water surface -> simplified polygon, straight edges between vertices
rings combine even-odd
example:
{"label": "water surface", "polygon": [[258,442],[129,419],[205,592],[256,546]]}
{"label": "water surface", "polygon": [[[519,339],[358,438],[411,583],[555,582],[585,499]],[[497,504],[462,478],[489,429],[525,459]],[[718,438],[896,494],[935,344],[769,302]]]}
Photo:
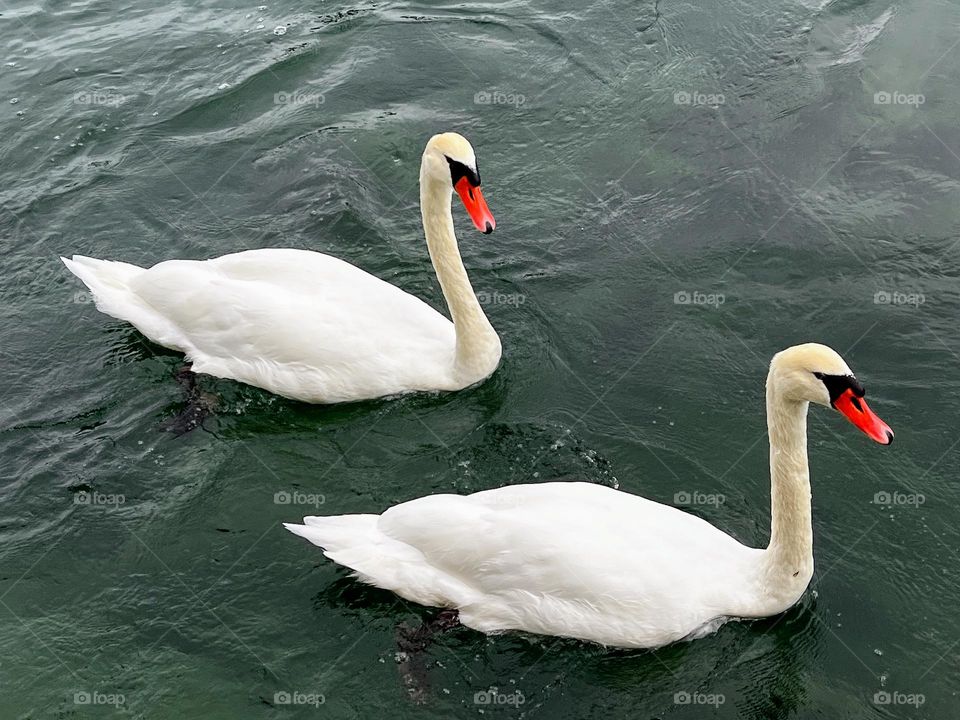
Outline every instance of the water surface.
{"label": "water surface", "polygon": [[[825,1],[404,3],[231,5],[222,3],[9,2],[0,7],[0,272],[0,454],[0,706],[3,717],[406,718],[948,718],[958,712],[956,669],[960,657],[957,408],[960,403],[958,257],[960,8],[949,2]],[[763,382],[769,357],[787,345],[814,339],[840,350],[867,387],[872,407],[898,432],[892,448],[876,447],[833,412],[812,411],[810,437],[817,573],[799,606],[772,620],[728,624],[706,639],[649,652],[608,651],[573,641],[456,631],[430,648],[427,704],[408,703],[395,657],[397,626],[428,614],[384,592],[362,587],[279,524],[306,514],[372,512],[427,493],[470,491],[572,476],[687,507],[746,543],[763,546],[770,532]],[[98,312],[56,255],[78,253],[148,265],[170,258],[204,258],[253,247],[299,247],[334,253],[442,307],[419,227],[416,180],[421,149],[432,132],[462,131],[475,145],[498,231],[482,237],[457,210],[462,254],[506,350],[502,367],[488,383],[459,394],[321,408],[290,402],[230,381],[202,380],[221,408],[204,429],[178,439],[158,429],[184,405],[174,376],[183,360]]]}

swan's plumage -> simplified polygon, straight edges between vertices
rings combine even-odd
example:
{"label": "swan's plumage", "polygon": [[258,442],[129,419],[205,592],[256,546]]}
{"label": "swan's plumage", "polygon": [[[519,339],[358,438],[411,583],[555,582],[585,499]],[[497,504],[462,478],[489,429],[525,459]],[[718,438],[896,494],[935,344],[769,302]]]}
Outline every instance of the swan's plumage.
{"label": "swan's plumage", "polygon": [[315,252],[292,249],[263,249],[234,253],[206,261],[172,260],[147,268],[77,256],[63,263],[89,286],[100,311],[129,322],[155,343],[184,352],[197,372],[239,380],[288,397],[321,403],[391,395],[410,391],[456,389],[452,372],[456,338],[453,323],[420,299],[340,259]]}
{"label": "swan's plumage", "polygon": [[700,518],[662,504],[602,486],[578,482],[557,482],[503,487],[466,496],[432,495],[394,506],[381,515],[306,517],[303,525],[287,524],[286,528],[324,548],[327,557],[354,570],[361,579],[419,604],[458,608],[463,624],[484,632],[518,630],[569,637],[623,647],[652,647],[695,635],[729,615],[746,611],[750,587],[733,587],[722,581],[732,573],[742,576],[755,564],[759,550],[748,548]]}

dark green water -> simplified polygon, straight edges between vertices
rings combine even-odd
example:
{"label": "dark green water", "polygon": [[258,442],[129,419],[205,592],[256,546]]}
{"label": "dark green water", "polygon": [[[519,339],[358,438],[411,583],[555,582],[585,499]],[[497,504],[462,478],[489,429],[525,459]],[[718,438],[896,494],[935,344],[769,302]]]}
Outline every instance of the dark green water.
{"label": "dark green water", "polygon": [[[960,405],[958,255],[960,8],[951,2],[866,2],[572,3],[282,4],[47,2],[0,3],[0,292],[0,458],[0,713],[3,717],[286,718],[950,718],[958,715],[957,666],[960,657],[957,409]],[[770,355],[788,345],[813,339],[840,350],[867,387],[873,409],[898,432],[892,448],[876,446],[827,409],[812,411],[810,433],[817,574],[801,604],[780,618],[727,625],[712,637],[651,652],[610,651],[569,641],[455,631],[430,649],[428,703],[407,702],[395,657],[396,625],[427,615],[386,593],[362,587],[279,524],[309,513],[371,512],[430,492],[470,491],[558,477],[583,478],[672,503],[677,493],[723,495],[725,502],[690,508],[744,542],[765,545],[769,522],[763,382]],[[171,258],[204,258],[245,248],[291,246],[334,253],[441,306],[422,238],[416,204],[419,155],[432,132],[462,131],[477,149],[497,233],[478,236],[458,210],[462,253],[505,348],[503,365],[487,384],[459,394],[324,408],[296,404],[232,382],[203,379],[221,408],[204,430],[179,438],[158,430],[184,403],[173,376],[182,360],[95,310],[56,255],[76,253],[148,264]],[[276,503],[277,493],[323,495],[322,507]],[[278,693],[314,694],[318,705],[278,703]],[[713,305],[675,302],[683,292],[713,296]],[[504,701],[483,706],[474,695],[492,687]]]}

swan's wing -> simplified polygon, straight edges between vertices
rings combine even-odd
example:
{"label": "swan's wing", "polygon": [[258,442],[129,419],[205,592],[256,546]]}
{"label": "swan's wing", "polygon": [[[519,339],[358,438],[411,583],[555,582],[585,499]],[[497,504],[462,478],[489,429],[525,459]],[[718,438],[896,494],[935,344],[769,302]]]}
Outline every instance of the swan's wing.
{"label": "swan's wing", "polygon": [[644,578],[664,578],[667,584],[681,579],[686,569],[676,565],[691,557],[706,564],[711,556],[721,556],[742,545],[701,518],[638,496],[587,483],[567,482],[510,486],[466,496],[433,495],[393,507],[380,516],[379,530],[418,549],[430,563],[458,576],[471,577],[484,592],[520,586],[535,592],[557,592],[579,597],[601,593],[616,586],[632,587],[631,569],[641,573]]}
{"label": "swan's wing", "polygon": [[[337,258],[314,252],[288,249],[265,249],[237,253],[206,261],[175,260],[161,263],[132,278],[129,289],[159,317],[166,336],[152,339],[187,352],[198,371],[242,380],[295,397],[302,397],[306,385],[325,388],[323,401],[389,394],[418,387],[417,382],[442,389],[441,367],[451,367],[456,337],[451,322],[416,297]],[[353,387],[359,378],[370,387]],[[150,337],[149,329],[135,323]],[[284,382],[293,384],[284,393]]]}

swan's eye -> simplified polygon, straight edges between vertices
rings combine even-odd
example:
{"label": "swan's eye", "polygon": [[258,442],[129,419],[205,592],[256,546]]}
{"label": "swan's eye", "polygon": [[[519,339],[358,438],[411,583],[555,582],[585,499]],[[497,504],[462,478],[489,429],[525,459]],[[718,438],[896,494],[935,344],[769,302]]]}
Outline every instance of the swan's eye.
{"label": "swan's eye", "polygon": [[849,390],[851,391],[856,405],[856,398],[864,397],[865,393],[865,389],[855,377],[851,375],[833,375],[817,372],[813,372],[814,376],[821,380],[827,388],[830,398],[831,405],[833,405],[839,397]]}
{"label": "swan's eye", "polygon": [[471,187],[479,187],[481,183],[480,177],[478,171],[458,161],[454,160],[447,156],[445,156],[450,168],[452,185],[456,185],[462,178],[466,177]]}

